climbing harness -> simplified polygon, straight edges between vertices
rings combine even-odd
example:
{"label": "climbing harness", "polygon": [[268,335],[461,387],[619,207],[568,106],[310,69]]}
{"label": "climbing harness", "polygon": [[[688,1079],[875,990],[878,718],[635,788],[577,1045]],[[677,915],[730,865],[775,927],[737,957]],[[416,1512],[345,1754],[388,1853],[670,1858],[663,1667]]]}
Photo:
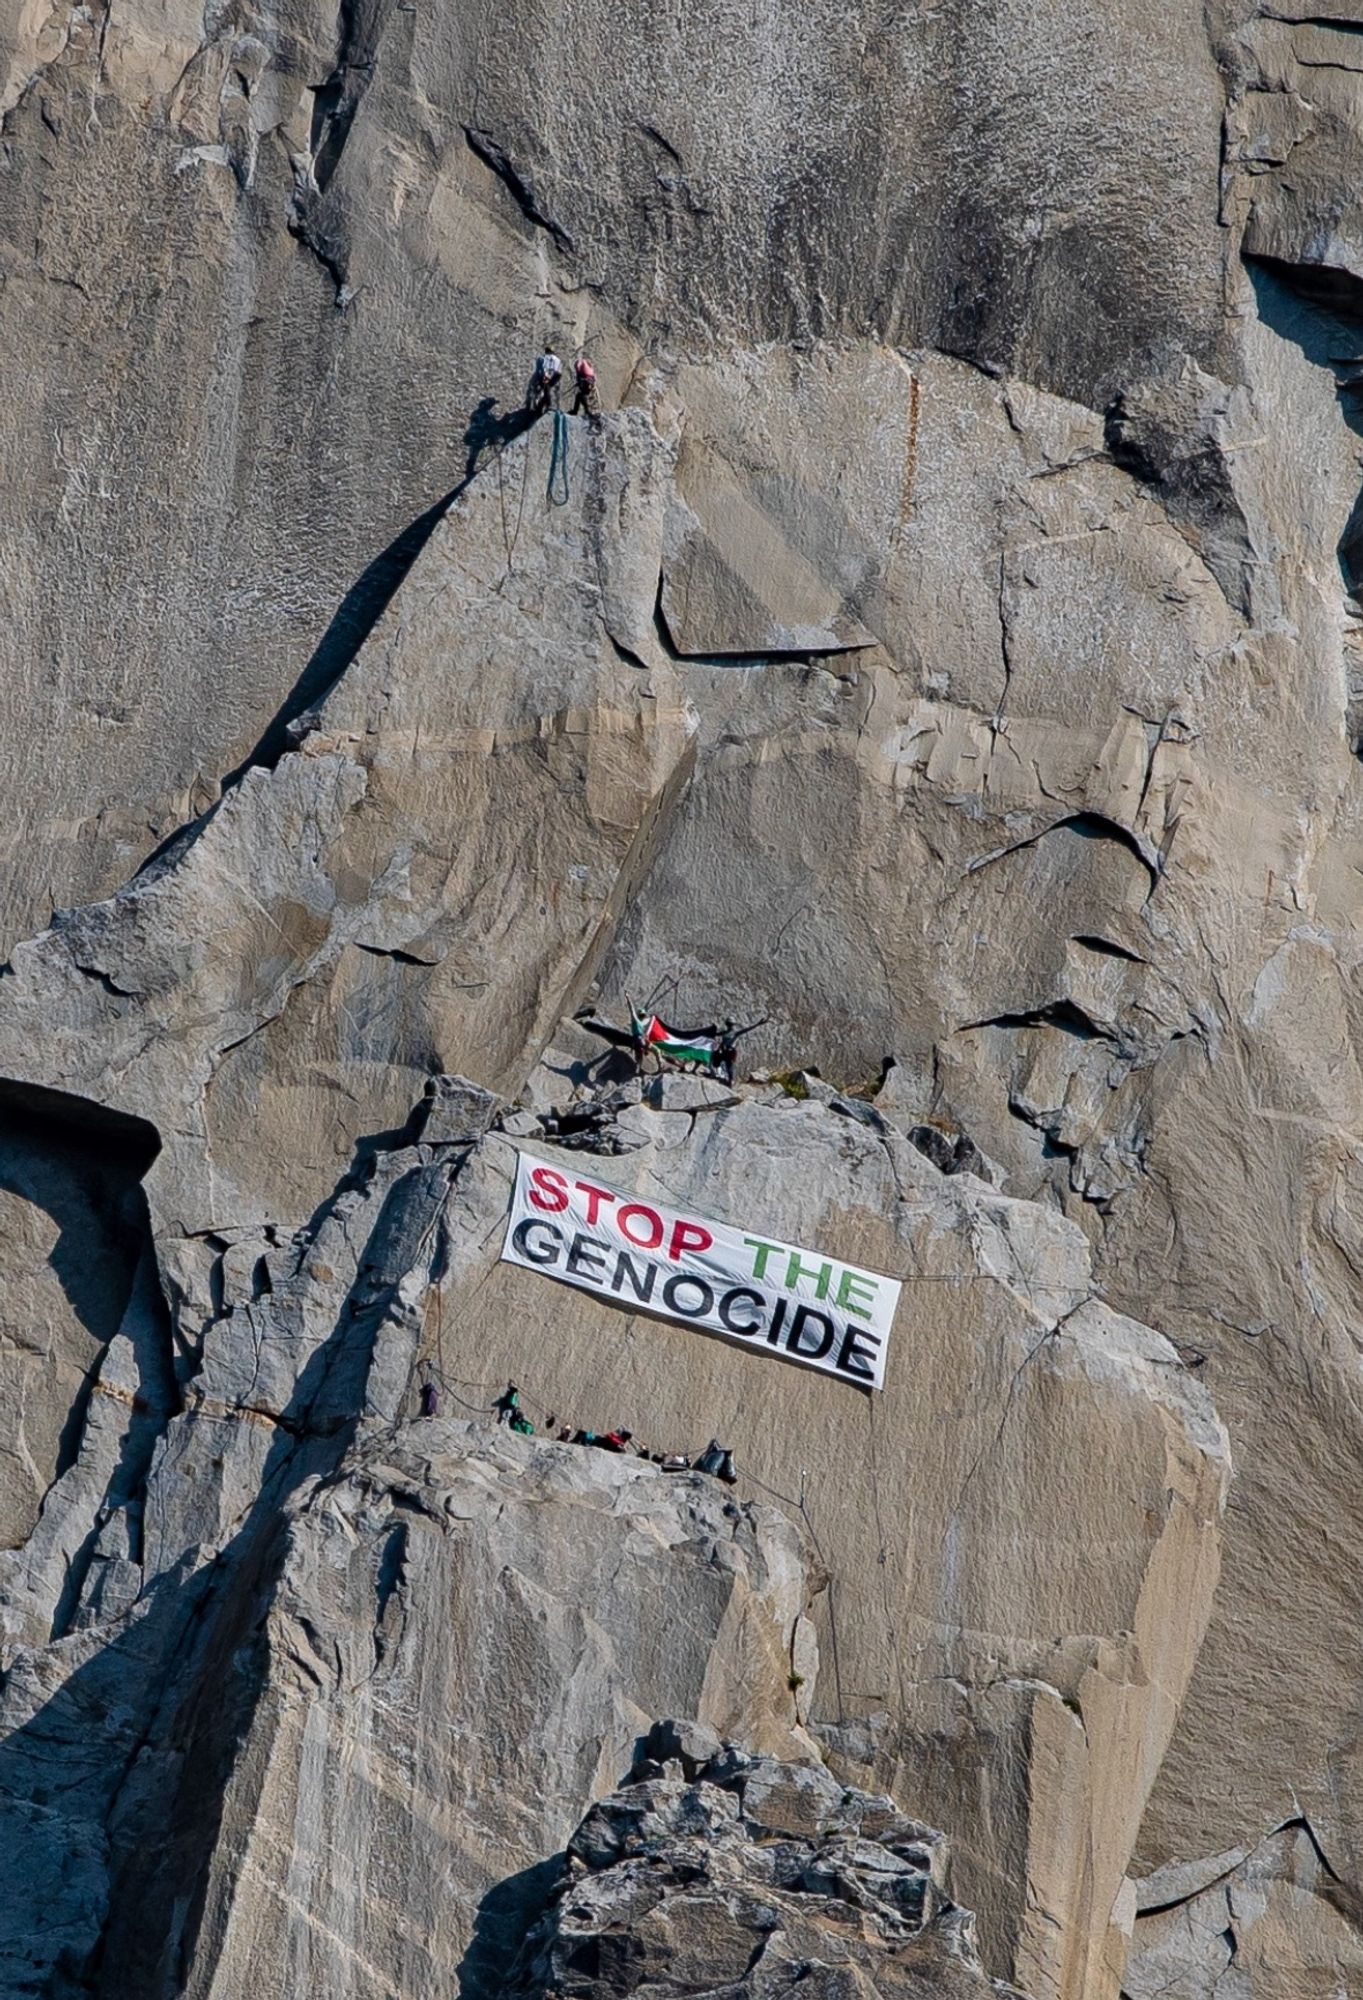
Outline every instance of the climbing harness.
{"label": "climbing harness", "polygon": [[561,506],[567,504],[570,496],[568,473],[568,436],[567,419],[561,410],[555,409],[553,413],[554,423],[553,444],[546,497],[551,505]]}

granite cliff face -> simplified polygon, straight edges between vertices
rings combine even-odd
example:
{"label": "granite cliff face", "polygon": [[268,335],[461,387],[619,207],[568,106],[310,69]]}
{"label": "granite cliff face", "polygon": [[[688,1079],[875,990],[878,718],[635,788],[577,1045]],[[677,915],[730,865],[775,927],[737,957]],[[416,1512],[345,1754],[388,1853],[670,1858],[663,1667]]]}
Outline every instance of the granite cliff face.
{"label": "granite cliff face", "polygon": [[751,1756],[690,1725],[664,1722],[651,1730],[641,1762],[620,1789],[595,1805],[572,1837],[544,1911],[520,1947],[510,1991],[527,1995],[647,1991],[680,1995],[716,1989],[743,1995],[776,1994],[798,1985],[809,1994],[890,1994],[960,2000],[1020,1998],[984,1976],[973,1948],[970,1918],[941,1893],[942,1836],[899,1813],[891,1799],[842,1785],[823,1768]]}
{"label": "granite cliff face", "polygon": [[[0,4],[0,930],[0,1992],[39,1996],[294,1993],[781,1991],[801,1963],[828,1993],[973,1993],[1007,1980],[1036,2000],[1298,2000],[1363,1990],[1358,1326],[1363,1186],[1363,511],[1356,388],[1363,357],[1363,11],[1232,4],[689,6],[165,5]],[[873,1398],[497,1263],[517,1146],[903,1279],[885,1392]],[[663,1716],[721,1736],[801,1797],[826,1785],[944,1828],[922,1870],[873,1830],[764,1821],[734,1763],[627,1775]],[[626,1000],[757,1019],[732,1091],[672,1077],[640,1085],[573,1017]],[[691,1454],[717,1432],[736,1454],[739,1485],[487,1428],[508,1375],[537,1415]],[[595,358],[606,415],[530,424],[519,411],[531,355],[544,339]],[[570,1844],[613,1794],[618,1853]],[[420,1381],[443,1384],[444,1415],[417,1418]]]}

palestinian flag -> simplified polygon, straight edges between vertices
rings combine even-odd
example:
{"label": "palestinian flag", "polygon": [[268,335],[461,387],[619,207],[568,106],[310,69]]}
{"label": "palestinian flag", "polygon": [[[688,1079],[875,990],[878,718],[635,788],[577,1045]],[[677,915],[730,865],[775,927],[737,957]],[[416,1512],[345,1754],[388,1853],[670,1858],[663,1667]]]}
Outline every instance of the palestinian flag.
{"label": "palestinian flag", "polygon": [[719,1058],[719,1038],[716,1029],[684,1030],[671,1028],[655,1014],[637,1015],[633,1015],[633,1028],[636,1044],[642,1052],[652,1051],[665,1060],[714,1068]]}

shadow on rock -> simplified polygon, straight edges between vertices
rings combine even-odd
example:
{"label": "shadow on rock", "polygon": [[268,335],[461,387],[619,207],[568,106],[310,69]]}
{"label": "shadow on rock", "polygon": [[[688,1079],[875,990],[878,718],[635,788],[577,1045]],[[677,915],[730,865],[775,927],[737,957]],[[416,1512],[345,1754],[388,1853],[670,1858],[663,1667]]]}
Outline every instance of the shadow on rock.
{"label": "shadow on rock", "polygon": [[[55,2000],[148,2000],[182,1984],[192,1970],[229,1783],[263,1689],[267,1618],[287,1546],[289,1498],[307,1478],[333,1471],[354,1438],[378,1329],[392,1305],[397,1283],[432,1227],[446,1182],[442,1164],[421,1164],[398,1176],[381,1201],[353,1282],[339,1304],[331,1330],[307,1359],[277,1420],[253,1503],[217,1559],[198,1569],[193,1549],[147,1582],[138,1611],[44,1698],[42,1655],[19,1654],[6,1678],[0,1724],[0,1905],[13,1915],[0,1940],[0,1989]],[[196,1426],[221,1422],[207,1413],[188,1416],[167,1476],[177,1477]]]}
{"label": "shadow on rock", "polygon": [[462,438],[466,453],[464,474],[456,484],[407,525],[360,573],[341,601],[288,696],[244,762],[222,782],[225,791],[252,765],[272,766],[290,746],[290,725],[325,699],[355,658],[424,550],[441,519],[477,474],[481,456],[487,451],[500,452],[528,429],[534,418],[526,407],[499,413],[498,399],[487,395],[476,404]]}
{"label": "shadow on rock", "polygon": [[543,1914],[560,1879],[566,1854],[561,1852],[497,1883],[482,1899],[478,1907],[473,1935],[458,1969],[458,2000],[498,2000],[505,1991],[508,1974],[528,1930]]}

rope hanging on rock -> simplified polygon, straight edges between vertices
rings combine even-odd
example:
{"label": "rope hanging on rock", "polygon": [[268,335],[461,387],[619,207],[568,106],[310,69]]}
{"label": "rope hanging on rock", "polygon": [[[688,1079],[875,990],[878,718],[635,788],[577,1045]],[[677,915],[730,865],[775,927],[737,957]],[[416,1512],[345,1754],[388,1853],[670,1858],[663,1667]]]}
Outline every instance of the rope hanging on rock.
{"label": "rope hanging on rock", "polygon": [[567,420],[562,411],[556,409],[553,414],[553,444],[547,490],[547,496],[550,504],[560,506],[567,504],[570,496],[568,473],[568,433]]}
{"label": "rope hanging on rock", "polygon": [[519,494],[514,531],[509,528],[506,499],[504,462],[510,441],[499,448],[496,455],[501,523],[506,555],[507,576],[514,568],[514,555],[522,527],[529,472],[528,451],[521,455],[521,470]]}

